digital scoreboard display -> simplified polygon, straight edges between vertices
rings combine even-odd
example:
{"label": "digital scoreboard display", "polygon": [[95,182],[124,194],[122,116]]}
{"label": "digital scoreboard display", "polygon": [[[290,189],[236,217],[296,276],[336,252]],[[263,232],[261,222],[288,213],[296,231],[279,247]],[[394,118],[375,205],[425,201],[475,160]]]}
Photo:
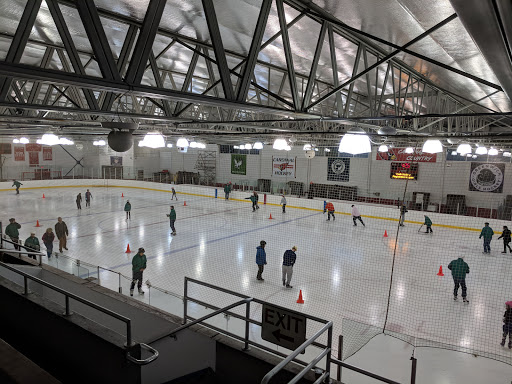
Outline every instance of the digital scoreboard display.
{"label": "digital scoreboard display", "polygon": [[391,162],[391,170],[390,175],[391,179],[408,180],[417,180],[418,174],[418,165],[416,162],[415,164],[407,162]]}

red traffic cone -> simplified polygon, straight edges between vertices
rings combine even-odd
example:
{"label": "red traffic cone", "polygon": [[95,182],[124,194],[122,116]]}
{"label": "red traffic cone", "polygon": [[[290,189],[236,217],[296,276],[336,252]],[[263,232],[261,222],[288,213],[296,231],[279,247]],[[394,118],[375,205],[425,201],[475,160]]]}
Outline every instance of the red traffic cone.
{"label": "red traffic cone", "polygon": [[269,219],[273,219],[272,215],[270,213]]}
{"label": "red traffic cone", "polygon": [[186,202],[185,200],[183,206],[187,206]]}
{"label": "red traffic cone", "polygon": [[386,229],[383,237],[388,237],[387,231]]}
{"label": "red traffic cone", "polygon": [[36,227],[40,227],[39,221],[37,220],[35,228]]}
{"label": "red traffic cone", "polygon": [[123,192],[121,197],[123,198],[124,197],[124,193]]}
{"label": "red traffic cone", "polygon": [[44,192],[42,198],[45,198]]}
{"label": "red traffic cone", "polygon": [[439,268],[439,270],[437,274],[437,276],[444,276],[443,270],[442,268],[442,264]]}
{"label": "red traffic cone", "polygon": [[297,303],[302,304],[304,304],[304,302],[302,294],[302,290],[300,290],[299,297],[297,301]]}
{"label": "red traffic cone", "polygon": [[130,247],[128,243],[127,248],[125,253],[131,253]]}

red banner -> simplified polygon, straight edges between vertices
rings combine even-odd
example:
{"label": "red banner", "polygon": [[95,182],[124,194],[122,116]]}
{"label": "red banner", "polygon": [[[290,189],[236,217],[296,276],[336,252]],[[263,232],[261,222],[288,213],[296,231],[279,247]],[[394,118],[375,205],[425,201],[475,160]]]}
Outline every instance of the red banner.
{"label": "red banner", "polygon": [[25,148],[22,146],[14,146],[14,160],[17,161],[25,161]]}
{"label": "red banner", "polygon": [[43,147],[43,161],[52,161],[52,147]]}
{"label": "red banner", "polygon": [[437,158],[437,154],[424,153],[419,149],[415,149],[414,153],[405,153],[405,148],[390,148],[387,153],[385,152],[377,152],[376,160],[398,161],[411,162],[431,162],[435,163]]}
{"label": "red banner", "polygon": [[42,145],[40,144],[26,144],[26,151],[29,152],[40,152],[42,148]]}
{"label": "red banner", "polygon": [[34,165],[39,165],[39,152],[28,152],[29,154],[29,165],[33,166]]}

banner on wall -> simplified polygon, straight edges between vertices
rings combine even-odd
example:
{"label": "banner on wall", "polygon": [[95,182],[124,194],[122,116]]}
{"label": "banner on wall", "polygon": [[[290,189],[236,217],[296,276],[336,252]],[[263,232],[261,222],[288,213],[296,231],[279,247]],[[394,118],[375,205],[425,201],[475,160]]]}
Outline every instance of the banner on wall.
{"label": "banner on wall", "polygon": [[471,162],[471,169],[469,185],[469,190],[472,191],[486,192],[499,193],[503,192],[504,177],[505,169],[505,163],[483,163]]}
{"label": "banner on wall", "polygon": [[43,161],[52,161],[52,148],[50,147],[43,147]]}
{"label": "banner on wall", "polygon": [[272,176],[277,177],[291,177],[296,178],[296,157],[284,157],[272,156]]}
{"label": "banner on wall", "polygon": [[11,151],[11,144],[9,143],[0,143],[0,154],[9,154],[9,156],[12,152]]}
{"label": "banner on wall", "polygon": [[14,146],[14,160],[17,161],[25,161],[25,148],[22,146]]}
{"label": "banner on wall", "polygon": [[40,152],[42,148],[42,145],[40,144],[26,144],[25,147],[27,152]]}
{"label": "banner on wall", "polygon": [[110,156],[111,167],[112,166],[122,166],[122,157],[120,156]]}
{"label": "banner on wall", "polygon": [[233,174],[246,175],[247,157],[247,155],[243,154],[231,154],[231,174]]}
{"label": "banner on wall", "polygon": [[29,154],[29,165],[32,166],[39,165],[39,152],[28,152]]}
{"label": "banner on wall", "polygon": [[350,158],[328,158],[327,169],[327,181],[340,181],[347,182],[349,181],[350,167]]}
{"label": "banner on wall", "polygon": [[376,160],[397,161],[412,162],[430,162],[435,163],[437,159],[437,154],[424,153],[419,149],[415,149],[413,154],[405,153],[405,148],[389,148],[388,152],[377,152]]}

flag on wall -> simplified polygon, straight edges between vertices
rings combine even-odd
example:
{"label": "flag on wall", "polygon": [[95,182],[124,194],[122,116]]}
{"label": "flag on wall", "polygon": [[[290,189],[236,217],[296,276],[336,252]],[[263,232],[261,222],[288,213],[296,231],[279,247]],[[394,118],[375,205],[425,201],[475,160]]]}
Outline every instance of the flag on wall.
{"label": "flag on wall", "polygon": [[350,167],[350,158],[328,158],[327,167],[327,181],[340,181],[347,182],[349,181]]}
{"label": "flag on wall", "polygon": [[243,154],[231,154],[231,174],[233,174],[246,175],[247,157],[247,155]]}
{"label": "flag on wall", "polygon": [[505,169],[505,163],[483,163],[471,162],[471,169],[469,185],[469,190],[472,191],[486,192],[499,193],[503,192],[504,177]]}
{"label": "flag on wall", "polygon": [[39,152],[28,152],[29,154],[29,165],[32,166],[39,165]]}
{"label": "flag on wall", "polygon": [[14,146],[14,160],[17,161],[25,161],[25,150],[24,146]]}
{"label": "flag on wall", "polygon": [[52,147],[43,147],[43,161],[52,161]]}
{"label": "flag on wall", "polygon": [[296,157],[284,157],[272,156],[272,177],[291,177],[296,178]]}

